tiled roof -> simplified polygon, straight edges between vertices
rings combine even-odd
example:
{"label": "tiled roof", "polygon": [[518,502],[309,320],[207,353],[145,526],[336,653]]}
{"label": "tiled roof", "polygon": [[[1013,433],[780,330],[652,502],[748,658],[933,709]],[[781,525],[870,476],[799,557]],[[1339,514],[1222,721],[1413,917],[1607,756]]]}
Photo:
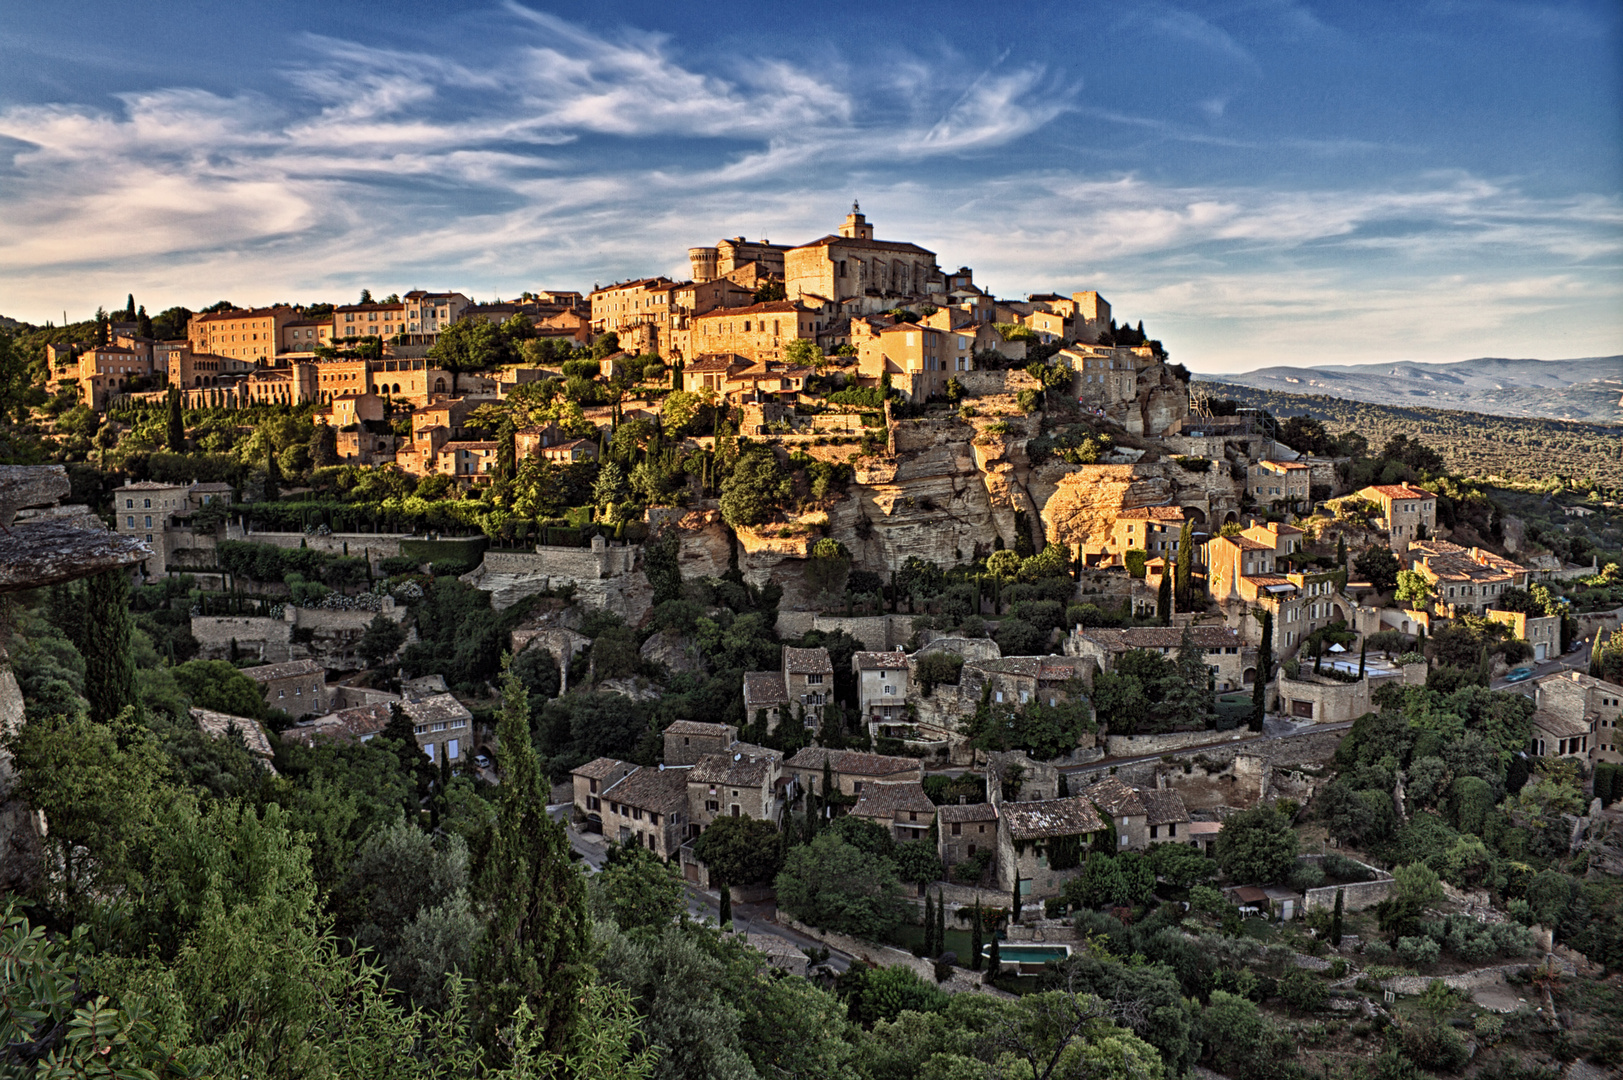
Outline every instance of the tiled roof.
{"label": "tiled roof", "polygon": [[729,724],[713,723],[683,720],[672,722],[664,731],[664,734],[671,735],[726,737],[730,732]]}
{"label": "tiled roof", "polygon": [[1087,788],[1083,795],[1109,816],[1141,816],[1147,811],[1144,803],[1135,789],[1115,777],[1108,777]]}
{"label": "tiled roof", "polygon": [[[1182,641],[1182,627],[1137,627],[1125,629],[1101,628],[1086,628],[1081,633],[1081,637],[1091,640],[1113,652],[1123,652],[1134,649],[1178,648]],[[1226,626],[1213,624],[1198,624],[1190,627],[1192,642],[1204,651],[1226,647],[1240,647],[1243,643],[1238,632]]]}
{"label": "tiled roof", "polygon": [[784,670],[789,673],[798,674],[833,674],[833,669],[828,650],[820,647],[807,649],[784,646],[783,651]]}
{"label": "tiled roof", "polygon": [[937,809],[939,820],[945,823],[995,820],[997,816],[996,808],[986,802],[959,804],[954,803],[941,805]]}
{"label": "tiled roof", "polygon": [[450,720],[471,720],[473,714],[451,693],[439,693],[416,700],[409,698],[402,703],[407,714],[414,722],[423,723]]}
{"label": "tiled roof", "polygon": [[606,790],[602,795],[617,802],[650,811],[669,814],[685,809],[687,802],[687,782],[692,767],[640,767]]}
{"label": "tiled roof", "polygon": [[1541,709],[1533,713],[1532,722],[1534,727],[1559,737],[1567,737],[1589,734],[1589,726],[1581,720],[1569,719],[1549,710]]}
{"label": "tiled roof", "polygon": [[1088,664],[1088,659],[1046,655],[1003,657],[995,660],[969,661],[966,667],[988,673],[1029,677],[1041,680],[1064,680],[1081,676]]}
{"label": "tiled roof", "polygon": [[704,755],[690,770],[688,782],[759,788],[768,780],[781,755],[758,749],[754,752],[739,751]]}
{"label": "tiled roof", "polygon": [[364,741],[384,730],[393,714],[389,702],[383,702],[347,708],[300,724],[282,733],[284,738],[293,738],[308,744],[313,744],[317,736],[328,739]]}
{"label": "tiled roof", "polygon": [[[193,315],[192,321],[208,322],[238,319],[261,318],[272,316],[285,312],[292,312],[289,307],[231,310]],[[337,310],[360,310],[360,308],[338,308]]]}
{"label": "tiled roof", "polygon": [[920,769],[921,765],[919,759],[841,750],[830,750],[820,747],[806,747],[798,751],[787,763],[790,768],[813,770],[822,770],[825,759],[829,759],[833,771],[844,775],[880,777]]}
{"label": "tiled roof", "polygon": [[746,706],[766,706],[788,702],[788,696],[783,676],[780,672],[748,672],[744,674],[743,692]]}
{"label": "tiled roof", "polygon": [[735,367],[746,367],[751,363],[748,359],[732,354],[707,354],[699,357],[684,367],[685,373],[704,373],[725,372]]}
{"label": "tiled roof", "polygon": [[585,778],[601,780],[606,779],[626,763],[607,757],[599,757],[572,770],[572,775],[581,776]]}
{"label": "tiled roof", "polygon": [[324,674],[323,668],[312,660],[303,659],[240,669],[241,674],[257,682],[266,682],[285,678]]}
{"label": "tiled roof", "polygon": [[1290,462],[1270,460],[1266,459],[1257,463],[1262,466],[1267,466],[1278,469],[1289,469],[1310,470],[1309,466],[1299,462]]}
{"label": "tiled roof", "polygon": [[1007,822],[1011,837],[1017,840],[1092,833],[1102,830],[1105,826],[1091,802],[1084,796],[1073,796],[1062,799],[1003,803],[1000,811]]}
{"label": "tiled roof", "polygon": [[933,256],[935,253],[912,243],[861,239],[830,234],[799,246],[800,248],[825,247],[835,245],[871,249],[879,249],[915,253]]}
{"label": "tiled roof", "polygon": [[186,487],[186,485],[178,484],[168,484],[151,481],[140,481],[127,484],[115,490],[118,491],[167,491]]}
{"label": "tiled roof", "polygon": [[903,670],[907,668],[908,658],[905,653],[893,651],[881,652],[859,651],[853,653],[852,662],[853,670]]}
{"label": "tiled roof", "polygon": [[1141,790],[1138,795],[1145,806],[1147,825],[1158,825],[1189,822],[1190,817],[1181,796],[1176,790],[1169,789]]}
{"label": "tiled roof", "polygon": [[901,782],[884,782],[865,785],[857,803],[849,812],[854,816],[873,818],[892,818],[899,813],[913,812],[934,818],[937,808],[925,793],[921,783],[917,781]]}
{"label": "tiled roof", "polygon": [[711,318],[754,315],[759,314],[776,314],[795,313],[802,310],[798,302],[785,300],[764,302],[745,307],[731,308],[717,308],[696,317],[703,319]]}
{"label": "tiled roof", "polygon": [[263,729],[256,720],[196,707],[190,709],[190,716],[204,734],[217,738],[225,736],[233,725],[240,732],[244,743],[251,753],[266,758],[274,758],[274,751]]}
{"label": "tiled roof", "polygon": [[1434,494],[1426,490],[1405,485],[1373,485],[1361,490],[1359,494],[1371,490],[1388,499],[1422,499],[1435,498]]}

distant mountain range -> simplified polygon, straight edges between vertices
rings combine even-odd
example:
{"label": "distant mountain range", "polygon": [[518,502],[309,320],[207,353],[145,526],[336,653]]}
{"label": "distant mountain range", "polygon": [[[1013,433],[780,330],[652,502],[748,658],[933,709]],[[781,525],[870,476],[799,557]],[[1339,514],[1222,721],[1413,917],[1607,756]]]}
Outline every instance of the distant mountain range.
{"label": "distant mountain range", "polygon": [[1403,362],[1321,367],[1270,367],[1243,374],[1197,375],[1198,380],[1242,385],[1261,390],[1301,395],[1319,395],[1375,404],[1465,410],[1501,416],[1535,417],[1615,424],[1623,421],[1623,355],[1552,361],[1532,359],[1482,358],[1450,363]]}

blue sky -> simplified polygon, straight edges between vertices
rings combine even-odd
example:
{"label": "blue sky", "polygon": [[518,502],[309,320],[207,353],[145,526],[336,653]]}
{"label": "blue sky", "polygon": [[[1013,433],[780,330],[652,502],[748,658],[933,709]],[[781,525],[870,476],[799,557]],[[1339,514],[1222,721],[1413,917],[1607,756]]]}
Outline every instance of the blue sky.
{"label": "blue sky", "polygon": [[418,288],[456,288],[482,299],[685,270],[685,248],[735,234],[795,243],[832,231],[855,196],[882,237],[919,242],[1001,295],[1097,289],[1195,370],[1496,355],[1556,358],[1623,352],[1623,4],[1506,2],[1109,4],[820,5],[464,2],[100,3],[21,0],[0,29],[0,314],[33,320],[80,318],[133,292],[146,307],[332,299]]}

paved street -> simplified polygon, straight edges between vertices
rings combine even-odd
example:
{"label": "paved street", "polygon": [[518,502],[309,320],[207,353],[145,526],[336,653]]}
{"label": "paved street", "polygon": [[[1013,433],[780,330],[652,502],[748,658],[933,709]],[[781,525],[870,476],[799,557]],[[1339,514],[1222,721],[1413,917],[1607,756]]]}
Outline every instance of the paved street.
{"label": "paved street", "polygon": [[[1493,680],[1490,689],[1497,690],[1520,692],[1530,697],[1535,695],[1534,684],[1538,679],[1550,674],[1566,670],[1588,671],[1591,647],[1592,642],[1586,639],[1576,651],[1554,658],[1533,666],[1534,672],[1532,677],[1520,683],[1512,683],[1503,678]],[[1530,666],[1525,664],[1517,666]]]}

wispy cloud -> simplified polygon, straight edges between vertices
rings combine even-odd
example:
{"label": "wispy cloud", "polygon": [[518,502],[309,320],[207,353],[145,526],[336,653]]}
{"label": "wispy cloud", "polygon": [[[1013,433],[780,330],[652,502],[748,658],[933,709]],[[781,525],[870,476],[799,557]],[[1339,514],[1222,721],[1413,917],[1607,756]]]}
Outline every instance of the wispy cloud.
{"label": "wispy cloud", "polygon": [[[1247,140],[1099,106],[1076,76],[1005,53],[980,66],[902,50],[880,69],[742,55],[699,66],[670,38],[629,29],[603,33],[512,3],[501,42],[472,59],[305,35],[280,93],[222,95],[186,86],[124,95],[116,109],[34,104],[0,110],[0,311],[27,318],[94,306],[130,291],[196,307],[226,295],[242,303],[424,286],[509,295],[529,286],[576,287],[642,272],[681,272],[687,246],[741,233],[787,241],[826,233],[855,194],[886,233],[934,247],[945,265],[971,264],[999,292],[1100,287],[1132,318],[1143,317],[1192,363],[1235,364],[1257,349],[1348,347],[1406,310],[1425,314],[1428,335],[1410,335],[1418,347],[1443,349],[1450,333],[1530,334],[1534,320],[1580,311],[1597,339],[1623,337],[1623,286],[1623,208],[1611,193],[1533,198],[1514,179],[1448,171],[1319,188],[1177,182],[1155,172],[1107,174],[1031,163],[1021,147],[1062,144],[1067,121],[1106,119],[1161,139],[1280,154],[1367,155],[1380,147],[1352,138]],[[1250,54],[1214,23],[1175,9],[1155,9],[1166,33],[1243,64]],[[1262,5],[1294,33],[1331,33],[1287,2]],[[1205,104],[1213,122],[1225,117],[1226,94]]]}

